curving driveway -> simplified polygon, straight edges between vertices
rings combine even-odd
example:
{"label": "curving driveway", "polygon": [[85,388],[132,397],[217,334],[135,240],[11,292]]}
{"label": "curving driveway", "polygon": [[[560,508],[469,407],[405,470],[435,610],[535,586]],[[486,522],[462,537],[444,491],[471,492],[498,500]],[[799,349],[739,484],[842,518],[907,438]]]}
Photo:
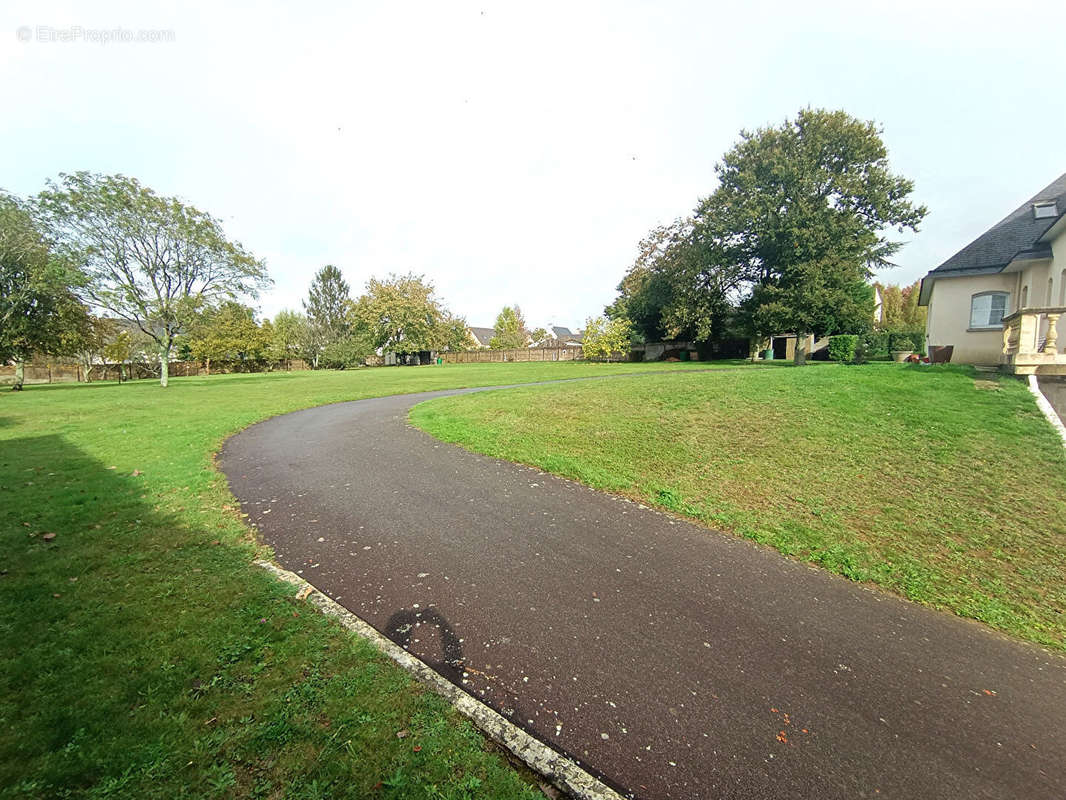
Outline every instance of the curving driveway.
{"label": "curving driveway", "polygon": [[468,453],[408,427],[406,413],[415,403],[463,390],[361,400],[293,413],[257,424],[227,441],[220,460],[233,491],[280,562],[521,726],[625,792],[644,798],[1066,798],[1066,658],[783,558],[774,552],[524,467]]}

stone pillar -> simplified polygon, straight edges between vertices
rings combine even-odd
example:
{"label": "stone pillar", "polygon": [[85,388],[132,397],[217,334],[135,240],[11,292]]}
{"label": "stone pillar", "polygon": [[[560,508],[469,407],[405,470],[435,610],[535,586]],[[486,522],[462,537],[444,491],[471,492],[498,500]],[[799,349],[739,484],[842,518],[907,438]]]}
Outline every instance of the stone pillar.
{"label": "stone pillar", "polygon": [[1046,336],[1046,340],[1043,353],[1057,354],[1057,324],[1060,314],[1052,314],[1047,314],[1048,326]]}

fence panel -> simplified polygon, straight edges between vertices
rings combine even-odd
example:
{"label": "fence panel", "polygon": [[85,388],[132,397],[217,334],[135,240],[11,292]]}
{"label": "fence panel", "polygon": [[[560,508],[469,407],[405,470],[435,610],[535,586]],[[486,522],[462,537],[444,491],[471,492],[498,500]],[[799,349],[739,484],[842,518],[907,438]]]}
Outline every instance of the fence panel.
{"label": "fence panel", "polygon": [[496,350],[486,349],[456,352],[446,352],[441,354],[444,363],[455,364],[480,363],[506,363],[540,361],[564,361],[581,360],[583,352],[581,347],[563,347],[561,348],[525,348],[505,350]]}

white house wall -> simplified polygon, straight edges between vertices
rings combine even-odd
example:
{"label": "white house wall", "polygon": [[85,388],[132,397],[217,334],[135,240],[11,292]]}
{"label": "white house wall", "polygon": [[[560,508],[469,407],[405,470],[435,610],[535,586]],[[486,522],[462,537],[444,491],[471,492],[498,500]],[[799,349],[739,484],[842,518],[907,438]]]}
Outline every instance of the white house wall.
{"label": "white house wall", "polygon": [[972,295],[989,291],[1004,291],[1010,294],[1007,307],[1009,313],[1017,309],[1018,274],[997,274],[936,279],[930,296],[926,335],[928,346],[953,346],[952,363],[999,364],[1002,351],[1002,331],[998,329],[985,331],[969,329]]}

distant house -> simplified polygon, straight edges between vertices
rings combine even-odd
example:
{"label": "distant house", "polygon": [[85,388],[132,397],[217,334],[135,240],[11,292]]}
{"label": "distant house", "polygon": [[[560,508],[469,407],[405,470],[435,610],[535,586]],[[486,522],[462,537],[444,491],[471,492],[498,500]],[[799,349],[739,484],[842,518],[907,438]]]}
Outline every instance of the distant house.
{"label": "distant house", "polygon": [[551,326],[549,330],[560,346],[581,346],[582,342],[582,338],[580,334],[573,333],[569,328],[560,326]]}
{"label": "distant house", "polygon": [[926,335],[929,347],[953,346],[952,362],[999,365],[1016,374],[1066,374],[1066,360],[1056,326],[1060,315],[1066,311],[1066,174],[1062,175],[925,276],[920,289],[919,304],[928,307]]}
{"label": "distant house", "polygon": [[495,329],[493,328],[467,326],[467,330],[476,348],[488,348],[490,345],[490,340],[495,336]]}

